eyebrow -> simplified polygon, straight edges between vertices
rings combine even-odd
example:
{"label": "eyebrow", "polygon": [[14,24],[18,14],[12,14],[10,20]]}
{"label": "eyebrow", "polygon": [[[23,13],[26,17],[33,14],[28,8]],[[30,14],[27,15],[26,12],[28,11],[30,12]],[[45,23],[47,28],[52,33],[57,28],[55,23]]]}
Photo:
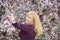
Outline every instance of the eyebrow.
{"label": "eyebrow", "polygon": [[31,15],[25,15],[28,16],[33,16]]}

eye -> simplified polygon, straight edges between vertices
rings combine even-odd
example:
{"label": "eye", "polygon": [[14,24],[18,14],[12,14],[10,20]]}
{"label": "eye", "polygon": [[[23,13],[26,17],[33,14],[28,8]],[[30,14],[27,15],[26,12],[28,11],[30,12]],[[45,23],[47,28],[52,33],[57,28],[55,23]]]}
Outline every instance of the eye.
{"label": "eye", "polygon": [[28,16],[26,18],[30,19],[32,18]]}
{"label": "eye", "polygon": [[30,17],[26,17],[26,20],[31,20],[31,18]]}
{"label": "eye", "polygon": [[31,18],[33,16],[31,15],[27,15],[25,16]]}
{"label": "eye", "polygon": [[26,19],[31,20],[32,20],[32,17],[30,16],[26,16]]}

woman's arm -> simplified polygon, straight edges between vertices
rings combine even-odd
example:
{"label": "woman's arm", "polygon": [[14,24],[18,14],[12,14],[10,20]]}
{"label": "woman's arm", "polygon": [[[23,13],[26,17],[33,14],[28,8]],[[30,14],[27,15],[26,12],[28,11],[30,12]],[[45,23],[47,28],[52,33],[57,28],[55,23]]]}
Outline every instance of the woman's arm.
{"label": "woman's arm", "polygon": [[42,10],[39,10],[39,17],[42,22],[43,20],[43,14]]}
{"label": "woman's arm", "polygon": [[12,24],[13,26],[19,29],[21,29],[21,24],[13,20],[15,20],[13,13],[12,15],[12,12],[9,16],[8,14],[8,19]]}
{"label": "woman's arm", "polygon": [[22,27],[21,29],[22,25],[23,24],[16,22],[11,24],[16,28],[20,29],[21,31]]}
{"label": "woman's arm", "polygon": [[42,23],[43,19],[43,15],[39,15],[39,17]]}
{"label": "woman's arm", "polygon": [[10,21],[14,27],[18,28],[18,29],[26,31],[31,30],[29,25],[23,24],[22,24],[19,22],[14,21],[15,19],[12,13],[9,17],[8,15],[8,20],[10,20]]}
{"label": "woman's arm", "polygon": [[41,6],[41,2],[39,2],[38,5],[39,13],[39,17],[42,22],[43,20],[43,14],[42,10],[40,6]]}
{"label": "woman's arm", "polygon": [[43,14],[41,6],[41,2],[39,2],[38,5],[39,15],[43,15]]}
{"label": "woman's arm", "polygon": [[25,24],[21,24],[20,22],[15,22],[17,23],[12,23],[13,26],[19,29],[24,31],[28,31],[32,29],[33,28],[29,25]]}

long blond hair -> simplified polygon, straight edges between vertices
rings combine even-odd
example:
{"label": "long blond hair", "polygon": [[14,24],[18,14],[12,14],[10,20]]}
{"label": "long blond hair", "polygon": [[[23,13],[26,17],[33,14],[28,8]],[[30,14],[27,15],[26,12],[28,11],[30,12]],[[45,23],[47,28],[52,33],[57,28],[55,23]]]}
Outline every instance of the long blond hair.
{"label": "long blond hair", "polygon": [[39,16],[35,11],[31,11],[26,14],[32,14],[33,16],[33,20],[34,30],[37,36],[39,36],[43,34],[43,30],[41,22],[39,18]]}

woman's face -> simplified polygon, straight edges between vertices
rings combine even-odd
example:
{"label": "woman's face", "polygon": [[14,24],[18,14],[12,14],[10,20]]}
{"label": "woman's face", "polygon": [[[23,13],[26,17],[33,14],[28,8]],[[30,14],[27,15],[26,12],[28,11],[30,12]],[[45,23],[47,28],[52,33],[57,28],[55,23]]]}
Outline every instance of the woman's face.
{"label": "woman's face", "polygon": [[32,14],[26,14],[26,24],[33,24],[33,18]]}

